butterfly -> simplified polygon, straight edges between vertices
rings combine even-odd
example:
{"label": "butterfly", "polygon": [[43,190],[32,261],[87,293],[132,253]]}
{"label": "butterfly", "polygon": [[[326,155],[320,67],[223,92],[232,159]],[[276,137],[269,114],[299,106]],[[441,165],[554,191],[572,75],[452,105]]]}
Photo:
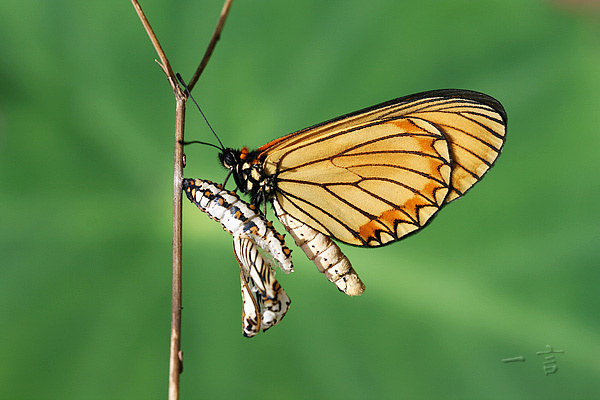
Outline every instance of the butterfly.
{"label": "butterfly", "polygon": [[256,206],[271,204],[279,220],[306,254],[338,289],[349,295],[360,295],[365,287],[346,257],[332,239],[355,246],[374,247],[390,244],[417,232],[428,224],[442,207],[464,195],[495,163],[505,142],[507,115],[502,105],[495,99],[482,93],[466,90],[446,89],[423,92],[399,98],[327,121],[274,140],[252,151],[245,147],[238,149],[220,147],[219,161],[230,171],[225,182],[232,175],[238,190],[250,196],[250,202]]}

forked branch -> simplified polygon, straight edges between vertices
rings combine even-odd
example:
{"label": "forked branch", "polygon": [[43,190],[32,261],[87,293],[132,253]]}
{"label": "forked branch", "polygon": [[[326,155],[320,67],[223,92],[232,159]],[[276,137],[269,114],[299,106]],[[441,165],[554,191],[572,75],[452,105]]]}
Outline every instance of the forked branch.
{"label": "forked branch", "polygon": [[157,61],[167,76],[174,91],[176,91],[179,87],[176,80],[174,71],[172,69],[167,57],[162,48],[154,32],[141,7],[141,6],[137,0],[131,0],[134,7],[160,59],[161,62]]}
{"label": "forked branch", "polygon": [[[183,167],[183,148],[187,94],[181,90],[172,67],[140,5],[138,0],[131,0],[134,7],[160,59],[159,64],[168,78],[177,102],[174,153],[173,207],[173,228],[172,287],[172,306],[169,381],[169,400],[179,400],[179,378],[182,368],[181,333],[182,287],[182,193]],[[191,91],[201,75],[209,60],[219,38],[233,0],[225,0],[222,11],[207,49],[193,77],[187,86]]]}
{"label": "forked branch", "polygon": [[207,64],[212,54],[217,42],[220,38],[220,35],[223,28],[231,6],[234,0],[225,0],[220,16],[214,31],[208,46],[202,59],[196,71],[193,76],[190,80],[188,84],[189,91],[191,92],[194,87]]}

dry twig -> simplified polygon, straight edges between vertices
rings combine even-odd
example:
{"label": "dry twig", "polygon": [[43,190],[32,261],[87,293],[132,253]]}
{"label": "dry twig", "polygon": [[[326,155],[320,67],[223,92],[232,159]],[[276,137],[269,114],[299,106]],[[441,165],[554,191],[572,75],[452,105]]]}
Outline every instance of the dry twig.
{"label": "dry twig", "polygon": [[[169,400],[175,400],[179,398],[179,376],[182,369],[181,334],[182,286],[182,265],[181,261],[182,249],[182,190],[183,168],[183,149],[185,118],[187,96],[181,89],[178,83],[174,72],[138,1],[131,0],[136,11],[160,59],[158,63],[165,73],[174,92],[177,104],[174,149],[173,199],[173,228],[172,287],[172,307],[169,380]],[[225,0],[223,8],[216,27],[203,58],[188,85],[189,90],[192,90],[207,64],[219,38],[233,0]]]}

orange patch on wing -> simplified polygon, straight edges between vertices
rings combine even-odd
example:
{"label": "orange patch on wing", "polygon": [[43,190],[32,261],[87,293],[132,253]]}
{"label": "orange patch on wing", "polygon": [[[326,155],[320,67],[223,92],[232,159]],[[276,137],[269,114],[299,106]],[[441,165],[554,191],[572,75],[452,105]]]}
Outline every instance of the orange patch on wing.
{"label": "orange patch on wing", "polygon": [[398,210],[392,209],[382,213],[378,219],[383,222],[390,230],[394,230],[396,225],[397,221],[401,221],[406,222],[406,215]]}
{"label": "orange patch on wing", "polygon": [[430,138],[420,137],[416,139],[419,146],[419,150],[424,153],[432,153],[433,146],[432,139]]}
{"label": "orange patch on wing", "polygon": [[378,237],[376,233],[383,230],[387,232],[389,230],[377,220],[371,220],[365,224],[360,227],[359,232],[360,237],[367,242],[371,242],[373,239],[379,241]]}
{"label": "orange patch on wing", "polygon": [[[428,151],[431,157],[423,157],[422,171],[430,177],[430,179],[437,179],[443,181],[447,180],[444,176],[444,172],[443,167],[447,164],[442,160],[438,157],[437,153],[432,153],[429,147]],[[433,185],[440,185],[438,182]]]}
{"label": "orange patch on wing", "polygon": [[420,225],[424,224],[427,221],[420,221],[419,214],[419,209],[424,206],[435,207],[439,206],[435,193],[441,187],[436,183],[430,182],[420,191],[423,196],[414,196],[403,204],[401,208],[404,210]]}
{"label": "orange patch on wing", "polygon": [[393,124],[402,130],[406,132],[410,132],[415,130],[415,125],[407,119],[405,118],[402,118],[392,121]]}
{"label": "orange patch on wing", "polygon": [[[392,123],[403,131],[409,133],[419,133],[421,134],[426,133],[431,135],[432,133],[416,125],[408,119],[404,118],[392,121]],[[414,136],[413,139],[414,139],[419,150],[424,153],[431,154],[432,152],[434,140],[439,138],[433,136],[425,137],[419,136],[421,137]]]}
{"label": "orange patch on wing", "polygon": [[[404,213],[396,209],[392,209],[382,212],[377,219],[368,222],[359,228],[359,235],[367,242],[374,241],[380,242],[382,237],[382,232],[395,239],[398,237],[395,235],[396,225],[400,222],[413,224],[406,216]],[[382,242],[388,242],[390,238],[387,239]]]}
{"label": "orange patch on wing", "polygon": [[257,149],[258,151],[262,153],[263,152],[272,146],[284,140],[286,140],[293,135],[297,134],[295,133],[291,133],[287,135],[276,139],[270,142],[269,142],[262,146]]}
{"label": "orange patch on wing", "polygon": [[440,187],[438,183],[432,182],[428,182],[425,186],[421,191],[424,195],[426,197],[431,200],[433,204],[436,200],[435,195],[435,191]]}
{"label": "orange patch on wing", "polygon": [[413,196],[412,198],[407,201],[402,205],[402,209],[403,209],[407,212],[416,220],[418,219],[417,212],[417,206],[423,205],[422,204],[420,200],[419,202],[419,198],[417,196]]}

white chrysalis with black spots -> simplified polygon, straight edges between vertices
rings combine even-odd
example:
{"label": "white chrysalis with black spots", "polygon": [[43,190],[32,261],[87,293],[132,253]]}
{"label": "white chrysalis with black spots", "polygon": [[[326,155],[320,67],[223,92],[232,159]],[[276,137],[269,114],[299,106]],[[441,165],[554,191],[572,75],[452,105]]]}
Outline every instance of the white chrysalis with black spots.
{"label": "white chrysalis with black spots", "polygon": [[290,249],[285,245],[284,236],[279,234],[256,207],[243,201],[233,192],[225,190],[222,186],[209,181],[198,179],[183,179],[183,189],[190,201],[214,220],[220,222],[224,229],[232,235],[234,252],[240,266],[241,291],[243,302],[242,320],[243,324],[243,334],[248,337],[252,337],[262,329],[264,331],[281,321],[288,309],[291,301],[274,276],[274,263],[287,273],[293,272]]}

